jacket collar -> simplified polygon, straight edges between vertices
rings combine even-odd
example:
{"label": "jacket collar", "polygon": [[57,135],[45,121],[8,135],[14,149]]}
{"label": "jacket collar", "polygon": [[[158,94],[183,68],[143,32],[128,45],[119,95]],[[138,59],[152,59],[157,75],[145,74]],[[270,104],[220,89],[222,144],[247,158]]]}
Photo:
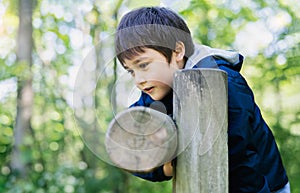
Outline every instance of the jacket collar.
{"label": "jacket collar", "polygon": [[[243,61],[243,56],[241,55],[237,52],[233,51],[229,51],[213,48],[203,45],[197,45],[196,43],[195,48],[193,55],[190,56],[185,65],[185,69],[190,69],[194,67],[194,66],[208,68],[218,68],[218,65],[225,65],[234,70],[239,71],[241,68]],[[211,59],[215,59],[212,63]]]}

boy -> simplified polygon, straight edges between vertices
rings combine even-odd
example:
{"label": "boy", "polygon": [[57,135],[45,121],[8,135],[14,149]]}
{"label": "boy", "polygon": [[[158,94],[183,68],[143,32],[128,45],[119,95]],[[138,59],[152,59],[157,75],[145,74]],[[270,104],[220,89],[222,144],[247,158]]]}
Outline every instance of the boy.
{"label": "boy", "polygon": [[[288,180],[280,155],[273,136],[270,130],[261,116],[260,111],[254,101],[254,97],[251,90],[244,79],[239,73],[243,61],[243,57],[237,53],[215,49],[200,45],[194,45],[188,27],[182,18],[172,11],[165,8],[155,7],[149,7],[134,10],[125,15],[120,22],[115,39],[115,46],[118,59],[126,70],[131,74],[135,81],[136,86],[142,91],[140,99],[131,106],[145,106],[150,107],[153,102],[159,101],[165,106],[163,107],[168,115],[172,115],[172,85],[174,72],[181,69],[200,68],[206,67],[211,68],[219,68],[227,72],[228,76],[228,135],[229,157],[229,192],[233,193],[244,192],[259,192],[263,193],[268,192],[290,192]],[[134,175],[150,181],[160,181],[172,179],[172,163],[167,163],[146,173],[135,173]]]}

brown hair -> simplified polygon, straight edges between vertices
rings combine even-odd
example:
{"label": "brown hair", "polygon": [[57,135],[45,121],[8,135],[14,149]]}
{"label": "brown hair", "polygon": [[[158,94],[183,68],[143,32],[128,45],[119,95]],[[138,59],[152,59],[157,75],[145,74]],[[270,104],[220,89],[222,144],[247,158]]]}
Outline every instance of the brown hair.
{"label": "brown hair", "polygon": [[115,50],[119,61],[123,64],[125,59],[132,59],[132,57],[144,52],[144,48],[150,48],[159,52],[165,56],[168,62],[171,60],[172,52],[175,48],[176,42],[180,41],[184,43],[185,47],[185,57],[188,58],[194,52],[194,44],[193,44],[190,31],[185,22],[180,16],[167,8],[159,7],[147,7],[134,10],[126,14],[121,20],[118,26],[115,38]]}

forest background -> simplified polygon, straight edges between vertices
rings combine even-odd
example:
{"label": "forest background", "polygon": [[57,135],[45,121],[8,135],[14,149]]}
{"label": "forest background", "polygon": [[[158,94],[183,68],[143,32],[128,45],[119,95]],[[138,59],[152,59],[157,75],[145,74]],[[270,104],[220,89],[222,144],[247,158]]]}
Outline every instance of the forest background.
{"label": "forest background", "polygon": [[[67,1],[49,0],[0,0],[0,192],[16,193],[21,192],[50,193],[61,192],[114,193],[125,192],[134,193],[171,192],[172,182],[152,183],[139,179],[103,161],[97,150],[98,144],[88,135],[97,136],[88,126],[97,123],[100,129],[98,140],[101,138],[114,114],[128,104],[121,100],[125,91],[118,81],[124,72],[117,67],[117,62],[113,57],[113,47],[110,40],[121,17],[128,11],[141,6],[166,6],[181,14],[186,21],[196,42],[218,48],[239,50],[246,58],[242,73],[252,88],[263,115],[275,135],[290,181],[293,193],[300,193],[300,29],[300,2],[292,0],[192,0],[188,1],[170,0],[159,1],[155,0],[142,1],[134,0],[82,0]],[[92,75],[87,79],[78,77],[78,73],[86,70]],[[76,89],[88,95],[79,95],[84,102],[74,100]],[[86,64],[93,64],[87,69],[81,68]],[[86,109],[91,105],[94,109]]]}

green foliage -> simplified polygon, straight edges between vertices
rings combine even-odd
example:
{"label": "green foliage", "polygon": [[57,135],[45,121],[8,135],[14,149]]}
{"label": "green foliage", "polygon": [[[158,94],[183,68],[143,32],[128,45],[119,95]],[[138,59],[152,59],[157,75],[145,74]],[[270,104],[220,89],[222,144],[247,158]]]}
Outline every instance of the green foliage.
{"label": "green foliage", "polygon": [[[172,182],[155,183],[144,181],[103,162],[95,156],[82,140],[77,124],[74,120],[72,88],[71,82],[76,78],[76,74],[86,55],[105,35],[113,33],[119,18],[125,10],[145,5],[142,1],[92,1],[71,1],[37,0],[33,16],[33,37],[34,45],[32,66],[30,70],[26,64],[17,63],[15,53],[17,41],[15,45],[17,30],[17,1],[0,1],[0,5],[8,5],[7,10],[3,17],[3,27],[0,31],[0,35],[7,40],[12,40],[4,55],[0,50],[0,84],[9,79],[12,89],[0,89],[0,192],[88,192],[111,193],[128,192],[133,193],[172,192]],[[246,57],[242,73],[247,79],[255,94],[257,102],[261,108],[263,115],[273,131],[283,158],[289,177],[293,193],[300,193],[298,182],[300,178],[300,160],[299,156],[300,148],[300,131],[299,94],[300,67],[298,63],[300,57],[299,22],[299,15],[294,5],[287,4],[283,1],[275,2],[271,1],[255,0],[249,5],[241,2],[223,1],[192,0],[189,7],[180,12],[189,25],[196,42],[220,48],[230,49],[235,48],[236,37],[249,23],[259,21],[269,21],[278,12],[287,14],[291,21],[278,31],[270,29],[273,38],[271,43],[260,50],[257,55]],[[16,113],[16,90],[14,86],[20,80],[27,78],[33,76],[34,101],[33,114],[31,121],[31,130],[26,131],[22,148],[22,160],[26,165],[28,172],[25,178],[20,177],[10,166],[12,149],[14,142],[14,128]],[[95,100],[96,116],[102,118],[96,121],[104,130],[113,116],[109,104],[115,80],[114,73],[97,64],[96,69],[105,72],[105,78],[101,79],[93,96]],[[147,1],[148,5],[159,5],[160,1]],[[262,10],[266,11],[269,14],[263,14]],[[106,49],[100,45],[98,49]],[[100,55],[97,59],[102,60]]]}

